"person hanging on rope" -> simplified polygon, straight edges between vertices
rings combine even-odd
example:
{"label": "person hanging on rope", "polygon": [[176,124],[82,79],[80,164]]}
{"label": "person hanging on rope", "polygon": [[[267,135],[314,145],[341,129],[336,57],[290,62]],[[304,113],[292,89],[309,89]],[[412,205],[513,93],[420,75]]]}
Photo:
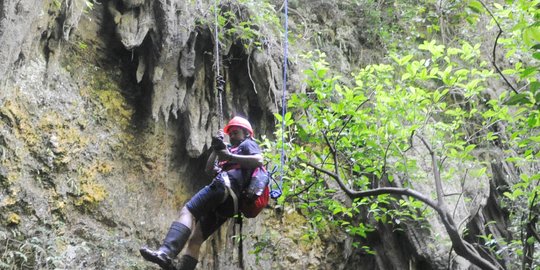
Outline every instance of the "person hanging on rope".
{"label": "person hanging on rope", "polygon": [[[177,269],[172,261],[182,250],[187,241],[188,244],[184,253],[180,260],[179,269],[183,270],[194,269],[198,262],[199,250],[202,243],[222,225],[229,218],[234,216],[238,211],[238,197],[250,182],[252,172],[258,167],[263,165],[263,158],[261,150],[257,143],[253,140],[253,130],[249,121],[236,115],[212,140],[212,152],[206,164],[207,172],[215,176],[210,185],[206,186],[193,196],[181,210],[178,219],[172,223],[163,243],[156,251],[146,247],[140,248],[140,253],[145,260],[158,264],[163,269]],[[223,141],[223,132],[229,136],[230,144],[228,147]]]}

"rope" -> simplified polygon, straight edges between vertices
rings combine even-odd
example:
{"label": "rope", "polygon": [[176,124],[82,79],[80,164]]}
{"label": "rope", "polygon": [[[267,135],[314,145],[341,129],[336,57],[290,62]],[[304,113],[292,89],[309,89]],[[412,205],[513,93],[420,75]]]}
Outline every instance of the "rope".
{"label": "rope", "polygon": [[[219,42],[219,35],[218,14],[219,0],[215,0],[214,11],[215,26],[214,30],[215,34],[215,50],[214,54],[215,58],[214,61],[215,65],[216,83],[216,87],[218,91],[218,123],[220,128],[223,127],[223,97],[222,97],[224,90],[225,82],[224,78],[220,74],[220,65]],[[241,214],[238,213],[238,200],[235,195],[234,191],[230,190],[231,195],[235,203],[235,208],[234,213],[239,216],[240,231],[239,254],[239,263],[240,269],[244,269],[243,256],[243,250],[242,227],[242,219]],[[233,227],[233,234],[236,235],[236,223]]]}
{"label": "rope", "polygon": [[284,173],[285,153],[284,147],[285,141],[284,135],[285,131],[285,126],[286,102],[287,77],[288,59],[288,0],[285,0],[284,5],[284,36],[283,51],[284,55],[283,62],[283,71],[282,94],[282,116],[281,131],[282,129],[281,138],[281,145],[280,168],[280,179],[278,185],[278,190],[272,190],[270,194],[273,199],[277,199],[282,195],[283,177]]}
{"label": "rope", "polygon": [[223,125],[223,101],[222,95],[224,88],[225,82],[223,78],[220,74],[220,65],[219,42],[219,37],[218,12],[219,0],[215,0],[214,10],[215,24],[215,30],[214,28],[215,36],[215,50],[214,55],[215,59],[214,59],[216,79],[216,87],[218,91],[218,126],[221,128]]}

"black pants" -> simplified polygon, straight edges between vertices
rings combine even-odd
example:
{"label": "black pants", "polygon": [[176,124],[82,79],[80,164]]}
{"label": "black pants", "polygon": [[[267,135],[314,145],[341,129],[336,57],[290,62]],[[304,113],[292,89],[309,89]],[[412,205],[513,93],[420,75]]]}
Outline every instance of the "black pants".
{"label": "black pants", "polygon": [[213,180],[211,184],[206,186],[198,192],[190,199],[186,205],[188,209],[194,216],[197,222],[199,222],[202,230],[203,238],[205,240],[211,235],[229,218],[234,215],[234,204],[231,196],[228,196],[224,202],[223,200],[226,194],[226,188],[222,179],[218,176]]}

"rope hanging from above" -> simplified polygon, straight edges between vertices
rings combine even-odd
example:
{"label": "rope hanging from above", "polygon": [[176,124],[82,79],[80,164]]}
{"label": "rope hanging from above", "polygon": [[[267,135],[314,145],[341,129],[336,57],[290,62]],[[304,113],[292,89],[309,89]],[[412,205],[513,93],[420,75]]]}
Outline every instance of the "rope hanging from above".
{"label": "rope hanging from above", "polygon": [[223,99],[222,95],[224,91],[225,82],[224,78],[220,74],[220,70],[221,66],[220,62],[219,43],[219,35],[218,14],[219,0],[215,0],[214,10],[215,20],[215,27],[214,31],[215,35],[214,45],[215,43],[214,60],[214,67],[216,76],[215,80],[216,86],[217,91],[218,89],[218,126],[221,127],[223,126]]}
{"label": "rope hanging from above", "polygon": [[280,168],[280,179],[278,184],[278,188],[271,190],[270,195],[273,199],[277,199],[282,195],[283,179],[284,173],[285,153],[284,148],[285,140],[284,136],[285,130],[285,117],[287,106],[286,102],[287,82],[288,56],[288,0],[284,0],[284,30],[283,53],[283,70],[282,93],[282,105],[281,142]]}
{"label": "rope hanging from above", "polygon": [[[271,198],[276,199],[282,195],[283,177],[284,173],[285,153],[284,147],[285,141],[284,135],[285,125],[285,117],[287,106],[286,102],[287,82],[288,58],[288,0],[284,0],[284,30],[283,53],[283,70],[282,93],[282,103],[281,101],[282,108],[281,139],[280,172],[280,177],[279,181],[275,181],[277,185],[277,189],[271,189],[270,194]],[[220,64],[219,39],[219,33],[218,14],[219,0],[215,0],[214,9],[215,24],[214,31],[215,48],[214,49],[214,67],[216,76],[215,81],[218,92],[218,127],[223,127],[223,96],[225,81],[223,77],[220,73],[221,63]],[[270,173],[273,174],[275,170]]]}

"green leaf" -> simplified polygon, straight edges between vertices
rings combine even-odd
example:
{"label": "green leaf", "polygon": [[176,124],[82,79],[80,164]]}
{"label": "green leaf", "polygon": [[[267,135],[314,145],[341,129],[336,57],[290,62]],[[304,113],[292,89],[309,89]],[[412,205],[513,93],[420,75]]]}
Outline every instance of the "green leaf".
{"label": "green leaf", "polygon": [[519,189],[515,189],[512,193],[512,197],[515,198],[516,198],[523,195],[524,194],[523,190],[518,188]]}
{"label": "green leaf", "polygon": [[490,141],[497,139],[498,137],[496,134],[495,136],[493,132],[488,132],[486,136],[486,139]]}
{"label": "green leaf", "polygon": [[324,78],[325,74],[326,76],[327,70],[328,69],[324,69],[322,68],[317,71],[317,76],[320,78]]}
{"label": "green leaf", "polygon": [[471,170],[471,175],[474,177],[478,177],[485,176],[487,168],[486,167],[482,167],[482,168]]}
{"label": "green leaf", "polygon": [[537,41],[536,42],[540,41],[540,27],[530,27],[523,30],[523,40],[527,46],[533,44],[533,41]]}
{"label": "green leaf", "polygon": [[533,27],[528,28],[531,33],[533,39],[537,41],[538,42],[540,42],[540,26],[535,23],[535,26]]}
{"label": "green leaf", "polygon": [[528,98],[528,95],[526,94],[521,93],[513,96],[503,104],[508,105],[526,104],[531,104],[531,102]]}
{"label": "green leaf", "polygon": [[414,56],[410,54],[408,55],[407,55],[400,59],[396,58],[393,60],[397,60],[396,61],[400,66],[402,66],[408,63],[413,57]]}
{"label": "green leaf", "polygon": [[482,4],[478,1],[477,1],[474,0],[470,2],[468,7],[473,11],[477,13],[481,13],[483,9],[483,8]]}
{"label": "green leaf", "polygon": [[504,192],[503,195],[508,198],[512,200],[516,200],[515,199],[512,195],[512,193],[508,192]]}
{"label": "green leaf", "polygon": [[533,57],[538,60],[540,60],[540,52],[535,52],[534,54],[533,52]]}
{"label": "green leaf", "polygon": [[[538,71],[536,67],[530,67],[525,69],[520,73],[520,77],[522,78],[525,78]],[[539,55],[540,58],[540,53],[538,53]]]}
{"label": "green leaf", "polygon": [[529,86],[529,91],[534,94],[535,93],[536,93],[539,88],[540,90],[540,82],[536,81],[535,82],[531,82]]}
{"label": "green leaf", "polygon": [[278,113],[274,113],[274,116],[278,122],[281,122],[283,120],[282,115]]}

